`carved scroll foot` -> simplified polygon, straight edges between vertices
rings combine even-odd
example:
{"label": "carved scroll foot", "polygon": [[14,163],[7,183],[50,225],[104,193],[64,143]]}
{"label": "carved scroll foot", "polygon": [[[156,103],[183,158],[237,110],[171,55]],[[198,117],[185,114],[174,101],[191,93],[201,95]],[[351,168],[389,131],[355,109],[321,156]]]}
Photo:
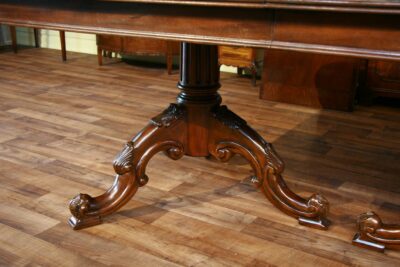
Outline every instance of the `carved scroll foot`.
{"label": "carved scroll foot", "polygon": [[184,149],[182,143],[183,135],[175,135],[176,132],[181,133],[185,133],[184,122],[184,112],[178,105],[171,105],[168,109],[158,116],[152,119],[149,125],[130,141],[125,146],[116,158],[113,165],[117,174],[113,185],[108,191],[101,195],[96,197],[92,197],[86,194],[79,194],[71,200],[69,206],[72,216],[69,220],[71,227],[76,230],[99,224],[102,222],[102,217],[110,214],[116,211],[128,202],[136,192],[140,186],[144,185],[149,181],[145,171],[147,164],[154,154],[163,151],[171,158],[175,160],[181,158],[184,154]]}
{"label": "carved scroll foot", "polygon": [[263,181],[261,185],[262,190],[266,197],[277,207],[289,215],[298,218],[299,224],[319,229],[325,230],[330,226],[330,221],[326,218],[329,211],[329,202],[321,194],[314,194],[305,199],[292,192],[287,186],[281,175],[283,169],[275,169],[271,167],[267,167],[267,170],[264,172]]}
{"label": "carved scroll foot", "polygon": [[329,208],[329,203],[324,197],[318,194],[311,195],[307,200],[297,195],[288,188],[281,175],[284,169],[284,164],[273,148],[271,144],[268,143],[242,119],[224,106],[219,106],[214,111],[213,116],[212,133],[210,138],[209,151],[216,158],[222,161],[228,161],[235,154],[239,154],[248,160],[254,170],[256,179],[253,179],[261,188],[266,197],[278,208],[287,214],[298,219],[300,224],[320,229],[327,229],[330,223],[326,218]]}
{"label": "carved scroll foot", "polygon": [[90,206],[94,201],[93,198],[86,194],[79,194],[70,201],[70,210],[73,215],[69,218],[68,222],[71,227],[75,230],[77,230],[88,227],[100,224],[103,222],[100,216],[87,216],[87,210],[89,210]]}
{"label": "carved scroll foot", "polygon": [[356,234],[353,239],[353,244],[362,247],[370,249],[381,252],[384,252],[386,245],[396,245],[400,246],[400,225],[390,225],[384,224],[378,215],[373,212],[368,212],[360,215],[357,221],[358,232]]}

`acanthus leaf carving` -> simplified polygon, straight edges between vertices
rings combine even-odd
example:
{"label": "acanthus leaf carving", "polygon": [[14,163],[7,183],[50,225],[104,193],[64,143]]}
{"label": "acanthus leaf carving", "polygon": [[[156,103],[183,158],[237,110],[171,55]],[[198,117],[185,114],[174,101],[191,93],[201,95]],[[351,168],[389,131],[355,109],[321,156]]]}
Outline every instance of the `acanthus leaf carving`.
{"label": "acanthus leaf carving", "polygon": [[218,106],[215,110],[214,109],[213,116],[223,124],[232,129],[238,129],[242,127],[248,123],[233,112],[228,109],[227,106],[223,105],[224,106]]}
{"label": "acanthus leaf carving", "polygon": [[158,127],[168,127],[175,121],[183,118],[185,113],[183,107],[177,104],[170,104],[170,106],[160,114],[157,116],[151,119],[151,123],[157,126]]}
{"label": "acanthus leaf carving", "polygon": [[130,172],[133,170],[134,150],[134,144],[132,141],[128,141],[122,151],[118,154],[114,160],[113,165],[115,172],[120,175]]}

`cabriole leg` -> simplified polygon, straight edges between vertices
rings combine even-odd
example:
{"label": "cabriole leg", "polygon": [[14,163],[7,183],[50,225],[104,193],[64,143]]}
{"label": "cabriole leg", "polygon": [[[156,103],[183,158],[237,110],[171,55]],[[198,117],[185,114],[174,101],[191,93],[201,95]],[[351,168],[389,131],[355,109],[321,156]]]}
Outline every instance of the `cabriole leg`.
{"label": "cabriole leg", "polygon": [[100,224],[103,217],[116,211],[129,201],[139,188],[147,183],[148,178],[145,172],[147,164],[153,155],[163,150],[170,158],[176,160],[182,157],[184,153],[183,141],[185,137],[184,119],[185,115],[184,109],[172,103],[171,106],[158,116],[152,119],[149,125],[130,141],[126,145],[116,158],[113,165],[117,174],[113,185],[108,191],[101,195],[96,197],[92,197],[86,194],[79,194],[70,201],[70,210],[72,214],[69,220],[69,224],[76,230],[95,225]]}
{"label": "cabriole leg", "polygon": [[251,165],[254,171],[254,178],[251,180],[260,187],[266,197],[278,208],[287,214],[298,219],[300,224],[321,229],[327,229],[329,222],[326,218],[329,208],[329,204],[327,200],[319,194],[315,194],[306,199],[297,195],[288,188],[282,177],[282,173],[285,165],[273,148],[271,144],[268,143],[242,119],[231,111],[225,106],[219,106],[214,111],[212,117],[212,134],[210,139],[209,148],[210,153],[216,158],[224,162],[229,160],[234,154],[239,154],[245,158]]}

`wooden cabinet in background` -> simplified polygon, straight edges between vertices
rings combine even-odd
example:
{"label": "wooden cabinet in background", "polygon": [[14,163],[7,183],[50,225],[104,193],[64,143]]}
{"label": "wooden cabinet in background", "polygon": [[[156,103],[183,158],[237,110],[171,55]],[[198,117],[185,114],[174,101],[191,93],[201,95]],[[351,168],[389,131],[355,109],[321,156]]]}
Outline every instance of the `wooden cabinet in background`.
{"label": "wooden cabinet in background", "polygon": [[163,40],[131,37],[125,37],[110,35],[97,35],[98,59],[99,65],[102,65],[103,59],[103,51],[134,55],[145,55],[154,56],[165,55],[166,59],[168,74],[172,74],[173,56],[179,55],[180,51],[180,47],[179,42],[175,42]]}
{"label": "wooden cabinet in background", "polygon": [[302,105],[319,108],[324,108],[349,111],[353,109],[356,89],[358,82],[358,76],[361,60],[356,58],[340,56],[312,54],[291,51],[265,50],[263,74],[260,94],[260,98],[268,100]]}
{"label": "wooden cabinet in background", "polygon": [[233,66],[238,68],[238,74],[241,75],[245,67],[251,71],[252,79],[252,83],[254,87],[256,85],[257,67],[257,50],[254,48],[237,47],[229,46],[218,46],[219,54],[219,64],[222,65]]}
{"label": "wooden cabinet in background", "polygon": [[400,98],[400,62],[381,61],[373,60],[369,60],[367,63],[367,72],[365,85],[367,93],[371,98],[379,96],[385,97],[396,98]]}

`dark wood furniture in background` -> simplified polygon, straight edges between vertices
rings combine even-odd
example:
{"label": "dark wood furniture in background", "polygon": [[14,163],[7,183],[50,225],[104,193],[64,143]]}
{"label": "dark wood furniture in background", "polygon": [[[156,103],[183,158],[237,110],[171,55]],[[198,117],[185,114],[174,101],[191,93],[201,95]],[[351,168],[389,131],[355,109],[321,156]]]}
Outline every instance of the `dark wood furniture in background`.
{"label": "dark wood furniture in background", "polygon": [[250,70],[252,77],[252,83],[254,87],[256,85],[257,71],[257,66],[258,66],[256,58],[256,54],[257,50],[254,48],[239,47],[229,46],[218,46],[219,54],[219,64],[224,65],[237,67],[238,75],[242,75],[243,69],[246,68]]}
{"label": "dark wood furniture in background", "polygon": [[382,96],[380,97],[400,98],[400,63],[398,62],[383,61],[373,60],[367,60],[367,73],[366,77],[365,86],[366,94],[371,98]]}
{"label": "dark wood furniture in background", "polygon": [[260,90],[260,98],[268,100],[302,105],[319,108],[325,108],[349,111],[353,109],[355,95],[358,82],[358,73],[361,63],[360,59],[342,56],[322,55],[289,51],[272,50],[268,49],[265,51],[262,84]]}
{"label": "dark wood furniture in background", "polygon": [[166,58],[166,62],[168,74],[172,74],[173,60],[173,56],[179,56],[179,43],[170,41],[155,39],[142,38],[128,37],[109,35],[97,35],[97,49],[98,61],[99,65],[103,65],[103,52],[113,52],[131,55],[146,55],[153,56],[164,55]]}
{"label": "dark wood furniture in background", "polygon": [[[10,33],[12,42],[12,46],[14,53],[17,53],[18,51],[17,34],[16,30],[16,26],[9,26]],[[38,29],[34,28],[33,27],[34,37],[35,47],[38,48],[40,47],[39,38],[39,33]]]}
{"label": "dark wood furniture in background", "polygon": [[[9,26],[12,42],[12,46],[14,53],[17,53],[18,51],[17,36],[16,30],[16,26]],[[65,61],[67,60],[66,51],[65,32],[66,31],[60,30],[59,32],[60,36],[61,48],[62,56],[62,60]],[[39,38],[39,31],[37,28],[33,28],[34,34],[35,47],[38,48],[40,47]]]}
{"label": "dark wood furniture in background", "polygon": [[[117,173],[115,183],[107,192],[97,197],[81,194],[75,197],[70,204],[72,216],[69,221],[76,230],[101,223],[102,217],[113,213],[124,205],[148,179],[145,173],[146,165],[155,153],[163,150],[171,159],[178,159],[184,155],[200,157],[213,156],[222,161],[227,161],[236,153],[243,155],[250,163],[255,173],[253,180],[275,206],[305,225],[326,229],[328,225],[326,218],[328,203],[321,195],[314,195],[305,200],[288,189],[281,176],[284,168],[283,163],[270,145],[242,119],[220,104],[221,98],[217,91],[219,87],[219,74],[217,45],[231,45],[279,49],[374,58],[400,60],[400,3],[386,0],[356,1],[295,1],[278,0],[272,1],[187,1],[169,0],[167,5],[163,4],[164,0],[139,0],[143,2],[109,0],[101,1],[56,1],[22,0],[18,1],[0,0],[0,22],[17,24],[23,26],[48,27],[56,29],[103,34],[150,37],[182,41],[180,80],[177,87],[181,90],[176,103],[151,120],[147,127],[127,143],[114,162],[114,168]],[[397,238],[394,231],[388,233],[379,242],[390,242],[391,238]],[[392,229],[400,229],[399,225]]]}

